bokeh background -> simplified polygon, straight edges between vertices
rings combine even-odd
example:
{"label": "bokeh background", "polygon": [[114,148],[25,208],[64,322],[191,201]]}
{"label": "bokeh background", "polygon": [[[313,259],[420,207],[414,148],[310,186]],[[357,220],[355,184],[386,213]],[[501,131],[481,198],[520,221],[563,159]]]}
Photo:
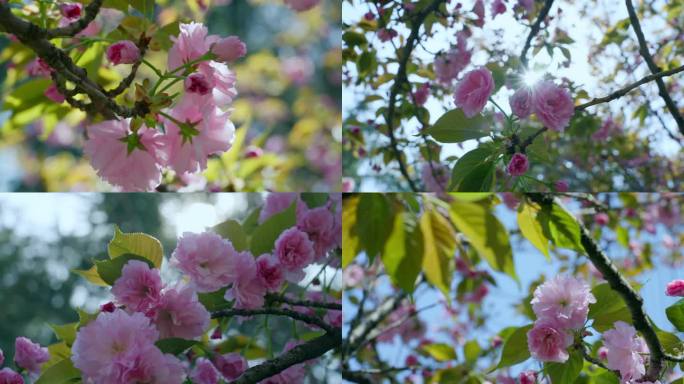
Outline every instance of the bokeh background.
{"label": "bokeh background", "polygon": [[[162,268],[162,278],[165,282],[176,281],[179,273],[169,267],[168,259],[175,248],[177,237],[186,231],[199,232],[228,219],[242,220],[253,208],[260,206],[265,195],[259,193],[127,194],[58,193],[52,194],[27,193],[23,194],[0,194],[0,301],[3,307],[0,317],[0,348],[4,351],[7,362],[11,362],[14,350],[14,341],[17,336],[26,336],[43,345],[48,345],[56,341],[49,324],[57,325],[79,320],[75,308],[82,308],[92,313],[112,298],[107,288],[94,286],[70,270],[90,268],[92,259],[107,257],[107,244],[114,234],[114,225],[118,225],[123,232],[145,232],[162,241],[165,258]],[[253,358],[263,353],[269,343],[277,356],[287,341],[293,337],[291,320],[272,317],[269,321],[271,331],[283,328],[284,332],[265,332],[258,327],[262,321],[232,321],[231,328],[243,335],[258,335],[249,350]],[[330,356],[324,356],[311,370],[310,382],[341,382]],[[327,267],[318,277],[323,284],[330,283],[334,290],[341,290],[341,273],[336,269]],[[321,269],[321,265],[311,265],[307,271],[308,275],[301,284],[307,285]],[[252,365],[260,360],[251,360]]]}
{"label": "bokeh background", "polygon": [[[238,129],[233,148],[221,157],[210,160],[207,171],[195,177],[179,178],[167,174],[162,187],[167,190],[284,191],[318,191],[339,190],[341,170],[341,8],[335,0],[324,0],[307,12],[296,12],[285,5],[282,0],[167,1],[156,2],[155,18],[157,25],[164,26],[175,22],[204,21],[212,34],[239,36],[248,45],[248,55],[228,67],[237,72],[239,94],[234,103],[232,119]],[[35,56],[27,49],[0,33],[0,191],[109,191],[112,187],[99,180],[82,153],[85,114],[64,104],[58,106],[43,95],[48,82],[26,76],[25,67]],[[104,59],[101,51],[85,56],[77,63],[98,69],[99,80],[115,84],[127,74],[128,66],[111,67]],[[145,57],[159,68],[166,68],[166,54],[150,51]],[[137,79],[152,77],[152,70],[142,66]]]}

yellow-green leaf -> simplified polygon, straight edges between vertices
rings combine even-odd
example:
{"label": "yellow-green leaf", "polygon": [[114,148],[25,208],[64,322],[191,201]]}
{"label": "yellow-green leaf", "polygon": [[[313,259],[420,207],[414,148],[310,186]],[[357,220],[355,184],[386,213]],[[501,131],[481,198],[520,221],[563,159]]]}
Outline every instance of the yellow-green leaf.
{"label": "yellow-green leaf", "polygon": [[358,251],[359,240],[355,232],[357,210],[359,198],[358,196],[354,196],[345,199],[343,203],[342,216],[342,238],[343,242],[342,251],[342,264],[343,268],[350,264],[353,259],[355,258]]}
{"label": "yellow-green leaf", "polygon": [[398,212],[395,216],[392,231],[386,243],[382,255],[382,260],[386,270],[393,282],[407,292],[413,292],[415,285],[416,279],[421,270],[421,266],[423,257],[423,239],[422,234],[415,221],[410,214],[403,212]]}
{"label": "yellow-green leaf", "polygon": [[456,354],[454,348],[447,344],[443,343],[434,343],[422,346],[422,351],[427,354],[434,358],[435,360],[444,362],[456,359]]}
{"label": "yellow-green leaf", "polygon": [[130,254],[140,256],[151,261],[156,268],[161,268],[163,257],[163,252],[162,245],[159,240],[149,235],[142,233],[123,233],[116,225],[114,238],[110,242],[108,246],[108,252],[111,259],[115,258],[125,254]]}
{"label": "yellow-green leaf", "polygon": [[90,269],[86,270],[73,270],[73,272],[79,274],[91,283],[95,285],[102,286],[109,286],[98,274],[97,269],[94,264]]}
{"label": "yellow-green leaf", "polygon": [[430,209],[425,211],[420,220],[420,227],[422,231],[424,244],[423,268],[427,280],[441,290],[448,299],[450,284],[452,275],[450,271],[450,261],[453,256],[456,244],[455,235],[448,221],[436,211]]}
{"label": "yellow-green leaf", "polygon": [[523,236],[529,240],[540,252],[544,254],[547,259],[550,260],[549,249],[549,240],[544,235],[542,227],[537,218],[538,208],[530,204],[524,203],[520,205],[517,218],[519,228]]}

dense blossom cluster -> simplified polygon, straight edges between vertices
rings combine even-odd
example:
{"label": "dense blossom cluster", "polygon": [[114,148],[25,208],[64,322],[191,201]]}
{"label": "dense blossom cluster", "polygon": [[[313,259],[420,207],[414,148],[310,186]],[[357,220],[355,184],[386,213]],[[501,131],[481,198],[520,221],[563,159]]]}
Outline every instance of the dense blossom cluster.
{"label": "dense blossom cluster", "polygon": [[[48,349],[39,345],[24,337],[17,337],[15,341],[15,349],[14,362],[18,368],[25,371],[33,378],[37,377],[40,373],[41,365],[50,359],[50,355]],[[0,372],[0,384],[24,384],[24,379],[22,375],[9,367],[5,367]],[[5,361],[3,352],[0,349],[0,368]]]}

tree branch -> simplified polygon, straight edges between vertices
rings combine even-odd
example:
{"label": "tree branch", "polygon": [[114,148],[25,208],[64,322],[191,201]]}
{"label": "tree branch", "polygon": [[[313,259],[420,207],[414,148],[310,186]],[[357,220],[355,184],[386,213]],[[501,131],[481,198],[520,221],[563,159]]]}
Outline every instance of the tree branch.
{"label": "tree branch", "polygon": [[255,366],[248,369],[237,379],[229,383],[234,384],[250,384],[259,382],[264,379],[277,374],[294,365],[299,364],[318,357],[335,348],[341,344],[341,328],[333,328],[328,332],[323,335],[297,346],[275,358]]}
{"label": "tree branch", "polygon": [[289,317],[311,325],[314,325],[324,330],[329,333],[334,332],[335,328],[325,322],[319,317],[315,316],[311,316],[287,309],[275,308],[245,309],[239,309],[233,308],[214,312],[211,314],[211,318],[217,318],[239,316],[248,317],[246,316],[265,315],[269,315]]}
{"label": "tree branch", "polygon": [[[661,72],[661,70],[655,63],[650,53],[634,7],[631,0],[625,0],[628,11],[631,24],[637,36],[638,42],[640,47],[639,52],[646,62],[651,72],[654,74]],[[677,106],[670,96],[662,78],[656,78],[655,80],[659,90],[659,94],[664,101],[667,107],[677,124],[680,132],[684,135],[684,117],[680,114]]]}
{"label": "tree branch", "polygon": [[347,341],[345,342],[343,360],[345,354],[352,353],[362,345],[369,333],[381,323],[387,316],[398,308],[403,300],[406,296],[406,293],[402,292],[385,301],[374,311],[368,314],[363,322],[358,325],[350,334]]}
{"label": "tree branch", "polygon": [[300,306],[307,307],[328,309],[333,310],[342,310],[342,305],[338,303],[332,302],[322,302],[310,300],[301,300],[291,299],[283,296],[271,295],[266,296],[267,301],[274,303],[283,303],[288,304],[294,306]]}
{"label": "tree branch", "polygon": [[532,41],[534,37],[538,34],[540,30],[541,24],[547,16],[553,4],[553,0],[546,0],[544,5],[532,26],[520,55],[520,59],[524,67],[526,68],[528,62],[526,56],[529,49]]}
{"label": "tree branch", "polygon": [[46,30],[44,35],[49,39],[61,37],[72,37],[83,31],[97,16],[104,1],[105,0],[93,0],[85,9],[85,13],[83,17],[76,21],[64,27]]}
{"label": "tree branch", "polygon": [[673,75],[678,73],[684,71],[684,64],[682,66],[665,71],[660,72],[649,75],[635,82],[615,91],[604,97],[595,98],[590,101],[575,107],[575,111],[581,111],[591,106],[612,101],[625,95],[631,91],[646,83],[656,80],[656,81],[664,77]]}
{"label": "tree branch", "polygon": [[407,168],[402,159],[402,153],[399,149],[394,132],[394,121],[395,105],[398,94],[403,84],[407,82],[406,68],[408,61],[415,46],[422,23],[429,14],[437,9],[445,0],[434,0],[428,5],[414,16],[410,33],[406,41],[406,45],[401,52],[401,57],[399,57],[399,67],[393,84],[390,91],[389,102],[388,109],[385,118],[388,129],[388,134],[390,138],[390,143],[396,159],[399,164],[400,172],[407,181],[412,191],[417,192],[418,190],[415,184],[408,173]]}

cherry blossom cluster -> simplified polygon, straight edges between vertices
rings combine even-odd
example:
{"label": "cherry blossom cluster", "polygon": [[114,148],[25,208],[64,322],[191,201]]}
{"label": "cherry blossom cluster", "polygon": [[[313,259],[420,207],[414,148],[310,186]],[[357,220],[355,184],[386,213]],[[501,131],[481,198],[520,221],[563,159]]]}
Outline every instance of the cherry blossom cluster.
{"label": "cherry blossom cluster", "polygon": [[[35,378],[40,374],[41,365],[50,359],[50,355],[47,348],[41,346],[24,337],[17,337],[15,341],[15,349],[14,362],[20,371],[18,372],[8,367],[6,367],[0,370],[0,383],[5,384],[24,384],[24,379],[20,372],[25,371],[30,377]],[[0,350],[0,367],[4,364],[5,360],[2,350]]]}
{"label": "cherry blossom cluster", "polygon": [[596,302],[587,283],[574,277],[559,275],[536,288],[531,301],[532,308],[537,318],[532,329],[527,334],[528,346],[531,356],[538,360],[546,362],[566,362],[569,357],[568,349],[573,343],[575,334],[582,331],[587,320],[589,305]]}

